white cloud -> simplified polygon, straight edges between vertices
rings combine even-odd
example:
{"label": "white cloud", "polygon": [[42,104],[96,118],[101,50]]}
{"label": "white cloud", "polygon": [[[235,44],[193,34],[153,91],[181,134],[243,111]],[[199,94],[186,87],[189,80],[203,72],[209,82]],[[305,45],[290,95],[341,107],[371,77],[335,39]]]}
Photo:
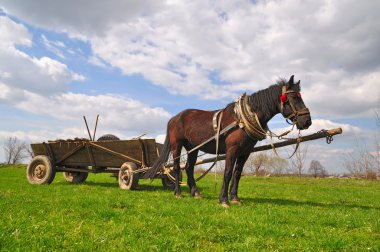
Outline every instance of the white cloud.
{"label": "white cloud", "polygon": [[362,129],[358,127],[349,124],[339,123],[338,123],[328,120],[321,119],[317,119],[312,121],[312,125],[307,130],[303,131],[304,133],[302,134],[311,134],[323,129],[328,129],[341,128],[345,134],[352,135],[357,135],[362,134],[364,133]]}
{"label": "white cloud", "polygon": [[163,109],[158,107],[154,108],[149,107],[136,100],[114,95],[105,95],[91,96],[83,94],[65,93],[59,95],[48,97],[41,96],[37,94],[26,91],[24,99],[14,104],[17,108],[41,115],[47,115],[54,118],[62,120],[81,120],[84,114],[90,118],[95,118],[99,113],[102,126],[113,131],[126,131],[140,133],[142,132],[151,134],[163,131],[170,116],[168,112]]}
{"label": "white cloud", "polygon": [[[86,77],[70,70],[65,64],[47,57],[35,58],[17,49],[16,44],[21,44],[25,46],[31,46],[31,35],[24,26],[13,21],[7,17],[0,17],[0,30],[5,32],[1,41],[0,56],[0,102],[5,102],[21,110],[52,118],[50,124],[59,126],[56,128],[42,124],[37,130],[23,131],[0,131],[0,137],[16,136],[27,141],[45,141],[49,139],[83,137],[88,136],[82,122],[82,114],[90,118],[95,118],[96,114],[100,114],[100,126],[98,134],[115,133],[121,138],[143,133],[153,134],[163,131],[170,114],[160,107],[152,108],[136,100],[113,94],[93,96],[82,94],[67,93],[67,84],[71,81],[84,81]],[[52,49],[65,48],[65,45],[57,41],[51,41],[42,35],[46,47]],[[64,121],[66,126],[71,122],[73,126],[67,127],[59,125]]]}
{"label": "white cloud", "polygon": [[[329,130],[338,128],[342,128],[342,134],[335,137],[341,142],[345,142],[360,138],[367,138],[370,133],[356,126],[346,123],[338,123],[330,120],[320,119],[314,119],[311,126],[307,130],[303,130],[300,132],[302,136],[304,136],[312,134],[322,130]],[[272,131],[278,135],[292,128],[291,126],[278,128],[274,127],[270,125]],[[289,133],[288,137],[297,137],[299,131],[295,129],[290,133]],[[265,140],[269,143],[269,139]]]}
{"label": "white cloud", "polygon": [[31,35],[23,25],[15,22],[4,16],[0,16],[0,30],[3,36],[0,42],[0,81],[2,90],[7,90],[7,93],[2,95],[0,102],[10,102],[12,97],[22,97],[25,91],[43,94],[51,94],[63,92],[67,90],[67,83],[72,80],[82,80],[86,77],[70,71],[66,65],[62,63],[47,57],[35,58],[17,49],[17,45],[32,46]]}
{"label": "white cloud", "polygon": [[50,51],[55,54],[62,59],[65,59],[65,57],[61,50],[61,49],[66,47],[64,43],[60,41],[50,41],[50,40],[46,38],[46,36],[42,34],[41,37],[43,43],[46,49]]}
{"label": "white cloud", "polygon": [[30,46],[31,46],[32,42],[31,34],[29,34],[28,30],[22,25],[16,23],[12,21],[8,18],[4,16],[0,16],[0,31],[2,35],[2,37],[0,41],[0,44],[2,48],[13,49],[15,44],[19,45]]}
{"label": "white cloud", "polygon": [[164,1],[149,0],[137,1],[111,0],[107,1],[93,1],[89,0],[75,1],[50,1],[46,0],[24,1],[15,0],[13,1],[1,1],[0,4],[3,8],[5,12],[19,17],[28,22],[43,28],[56,30],[62,32],[67,32],[72,36],[85,39],[90,35],[102,35],[104,32],[115,24],[124,22],[126,20],[134,19],[140,16],[146,16],[162,6]]}
{"label": "white cloud", "polygon": [[[373,0],[363,2],[353,1],[305,1],[295,0],[273,1],[220,1],[216,2],[200,1],[113,1],[91,3],[92,9],[87,8],[88,1],[74,1],[56,2],[40,0],[31,2],[27,1],[10,1],[3,4],[7,11],[27,21],[44,28],[67,32],[71,36],[77,36],[89,41],[94,52],[89,61],[98,65],[118,67],[125,75],[139,74],[156,85],[163,87],[173,94],[193,95],[206,99],[234,98],[244,90],[256,91],[266,87],[279,77],[288,77],[292,74],[302,80],[305,100],[314,115],[341,117],[368,116],[380,89],[376,82],[380,73],[380,61],[377,55],[380,38],[380,18],[376,10],[380,8],[380,2]],[[356,83],[356,85],[347,87],[347,83]]]}
{"label": "white cloud", "polygon": [[162,134],[158,135],[157,135],[155,139],[157,143],[159,143],[163,144],[165,141],[166,135]]}

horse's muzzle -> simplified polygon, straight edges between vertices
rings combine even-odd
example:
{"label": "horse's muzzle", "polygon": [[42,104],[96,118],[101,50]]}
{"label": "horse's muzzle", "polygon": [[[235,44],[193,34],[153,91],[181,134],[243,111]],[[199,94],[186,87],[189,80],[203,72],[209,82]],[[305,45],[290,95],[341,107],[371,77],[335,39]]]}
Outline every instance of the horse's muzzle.
{"label": "horse's muzzle", "polygon": [[307,129],[312,125],[312,121],[310,115],[303,115],[305,116],[301,116],[297,118],[297,120],[296,125],[299,130],[303,130]]}

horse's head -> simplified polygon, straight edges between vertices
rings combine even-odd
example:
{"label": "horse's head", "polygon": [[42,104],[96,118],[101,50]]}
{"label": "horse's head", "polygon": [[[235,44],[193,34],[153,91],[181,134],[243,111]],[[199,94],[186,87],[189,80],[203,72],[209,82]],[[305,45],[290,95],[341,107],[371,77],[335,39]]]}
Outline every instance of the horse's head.
{"label": "horse's head", "polygon": [[292,75],[289,80],[282,88],[282,93],[280,99],[280,110],[282,115],[288,120],[292,121],[292,123],[296,125],[299,130],[307,129],[312,123],[310,113],[308,109],[305,105],[301,96],[300,89],[300,81],[294,84],[294,75]]}

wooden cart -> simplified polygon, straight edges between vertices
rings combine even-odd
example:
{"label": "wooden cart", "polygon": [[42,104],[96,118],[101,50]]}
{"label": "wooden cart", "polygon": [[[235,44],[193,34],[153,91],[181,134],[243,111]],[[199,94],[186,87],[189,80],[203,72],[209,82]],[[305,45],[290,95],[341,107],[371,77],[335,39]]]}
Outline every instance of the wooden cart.
{"label": "wooden cart", "polygon": [[[80,183],[85,181],[89,173],[111,173],[117,175],[120,188],[132,190],[136,188],[138,181],[146,170],[157,159],[163,144],[159,144],[153,139],[112,140],[92,141],[85,139],[74,139],[72,140],[58,140],[31,144],[34,155],[34,157],[27,167],[26,173],[28,181],[32,184],[50,184],[55,177],[56,172],[63,172],[65,178],[68,182],[75,183]],[[171,187],[173,182],[164,175],[160,175],[165,187]]]}
{"label": "wooden cart", "polygon": [[[89,173],[98,173],[102,172],[117,173],[118,180],[120,188],[132,190],[136,188],[138,181],[146,171],[150,169],[154,162],[158,158],[163,145],[156,143],[154,139],[115,140],[115,138],[110,137],[114,140],[106,140],[108,138],[99,138],[97,142],[85,139],[63,140],[52,141],[34,144],[31,145],[35,156],[28,165],[27,170],[27,177],[29,182],[33,184],[48,184],[53,181],[56,172],[63,172],[66,180],[72,183],[80,183],[85,181]],[[260,146],[253,148],[252,152],[256,152],[279,148],[308,141],[325,138],[328,144],[332,142],[333,136],[342,133],[341,127],[336,129],[322,130],[316,133],[287,140],[271,144]],[[172,174],[173,162],[168,162],[156,176],[161,177],[164,187],[173,188],[175,179]],[[216,160],[225,160],[225,154],[220,156],[196,161],[196,165],[214,162],[215,165]],[[197,180],[201,179],[210,171],[213,166],[210,166]],[[185,167],[185,163],[181,163],[181,168]]]}

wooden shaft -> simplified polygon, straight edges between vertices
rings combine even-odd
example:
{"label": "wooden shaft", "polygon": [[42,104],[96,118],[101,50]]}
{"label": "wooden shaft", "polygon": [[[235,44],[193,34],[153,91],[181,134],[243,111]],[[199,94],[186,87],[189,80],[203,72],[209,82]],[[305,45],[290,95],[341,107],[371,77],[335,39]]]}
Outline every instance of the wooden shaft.
{"label": "wooden shaft", "polygon": [[[303,142],[324,138],[328,135],[332,136],[335,135],[343,133],[341,128],[334,128],[336,129],[331,129],[326,131],[320,132],[305,136],[300,137],[300,141]],[[278,148],[294,144],[298,143],[297,142],[297,138],[293,139],[275,143],[273,145],[276,148]],[[263,151],[272,149],[272,145],[269,144],[267,145],[259,146],[254,148],[252,151],[253,152]],[[208,163],[214,162],[216,159],[216,157],[212,157],[214,158],[209,158],[196,161],[195,165],[203,164]],[[218,160],[224,160],[226,159],[226,155],[219,155]],[[169,163],[166,167],[173,167],[173,163]]]}
{"label": "wooden shaft", "polygon": [[96,118],[96,122],[93,135],[92,140],[95,141],[96,132],[98,123],[99,115],[99,113]]}
{"label": "wooden shaft", "polygon": [[92,139],[88,125],[87,121],[85,116],[83,116],[87,130],[89,137],[90,141],[92,141]]}

